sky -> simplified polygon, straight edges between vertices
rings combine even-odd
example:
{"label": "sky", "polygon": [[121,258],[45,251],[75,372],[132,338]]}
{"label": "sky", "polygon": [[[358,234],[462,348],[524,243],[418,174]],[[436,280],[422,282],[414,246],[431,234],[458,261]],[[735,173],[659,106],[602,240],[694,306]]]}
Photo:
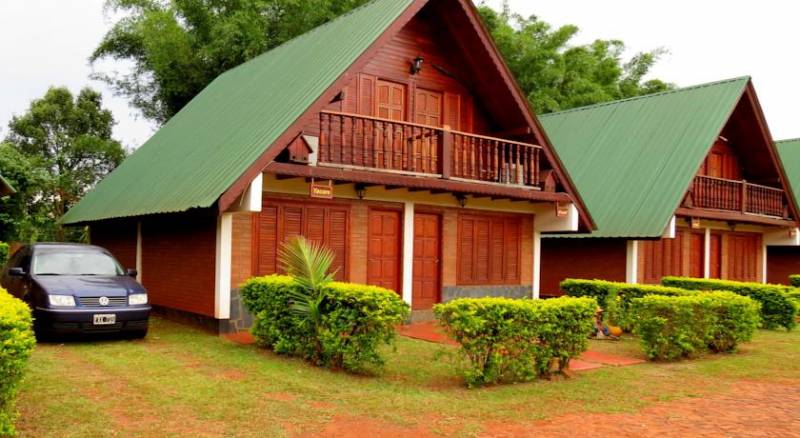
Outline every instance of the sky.
{"label": "sky", "polygon": [[[752,77],[774,138],[780,139],[800,137],[800,83],[797,79],[800,68],[800,39],[791,33],[800,14],[800,2],[771,0],[757,2],[738,0],[673,0],[669,2],[646,0],[551,0],[547,1],[508,0],[512,10],[525,15],[534,14],[553,25],[574,24],[582,29],[574,43],[586,43],[598,38],[624,40],[629,49],[629,54],[662,47],[670,51],[654,69],[651,76],[684,86],[747,75]],[[92,69],[87,59],[113,22],[114,16],[103,10],[104,0],[0,0],[0,138],[6,135],[8,122],[14,114],[23,114],[33,99],[41,97],[50,86],[67,86],[74,92],[87,85],[103,92],[104,103],[113,113],[117,121],[113,134],[127,147],[136,148],[151,136],[155,127],[101,82],[89,79]],[[108,62],[96,67],[101,71],[125,71],[129,66],[122,63]],[[490,6],[499,7],[503,0],[485,0]]]}

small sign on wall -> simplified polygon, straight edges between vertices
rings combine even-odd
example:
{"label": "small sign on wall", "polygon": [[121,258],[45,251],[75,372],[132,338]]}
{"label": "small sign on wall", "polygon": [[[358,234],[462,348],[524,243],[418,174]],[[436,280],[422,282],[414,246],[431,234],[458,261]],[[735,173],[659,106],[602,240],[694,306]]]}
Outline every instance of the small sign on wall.
{"label": "small sign on wall", "polygon": [[556,206],[556,217],[560,218],[564,218],[568,216],[569,214],[570,208],[570,204],[565,204],[557,203]]}
{"label": "small sign on wall", "polygon": [[329,199],[333,199],[334,195],[333,182],[329,180],[325,183],[316,182],[313,178],[310,185],[310,198]]}
{"label": "small sign on wall", "polygon": [[692,218],[691,221],[691,228],[694,229],[700,229],[701,227],[701,220],[698,218]]}

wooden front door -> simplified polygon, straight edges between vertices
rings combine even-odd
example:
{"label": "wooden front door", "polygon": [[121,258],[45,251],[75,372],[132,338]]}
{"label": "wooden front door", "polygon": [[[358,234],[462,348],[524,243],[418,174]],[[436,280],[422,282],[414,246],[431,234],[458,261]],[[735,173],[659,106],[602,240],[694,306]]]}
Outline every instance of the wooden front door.
{"label": "wooden front door", "polygon": [[710,273],[710,278],[720,279],[722,275],[721,271],[722,263],[722,235],[717,233],[712,233],[710,237],[710,253],[709,257]]}
{"label": "wooden front door", "polygon": [[689,261],[690,265],[689,270],[689,275],[694,278],[704,278],[705,250],[705,233],[691,233],[690,248],[690,256]]}
{"label": "wooden front door", "polygon": [[377,80],[376,105],[376,116],[381,118],[400,121],[405,121],[405,108],[406,102],[405,95],[406,89],[405,85],[387,81]]}
{"label": "wooden front door", "polygon": [[747,233],[731,233],[727,235],[727,243],[725,251],[727,256],[727,269],[726,278],[730,280],[751,282],[755,282],[759,281],[759,254],[761,250],[761,239],[759,235]]}
{"label": "wooden front door", "polygon": [[441,219],[439,215],[416,213],[414,221],[413,283],[412,304],[413,310],[430,310],[440,299],[440,264],[441,246],[440,231]]}
{"label": "wooden front door", "polygon": [[394,210],[370,210],[368,222],[368,246],[367,269],[367,284],[383,287],[401,293],[400,283],[401,243],[402,236],[401,212]]}

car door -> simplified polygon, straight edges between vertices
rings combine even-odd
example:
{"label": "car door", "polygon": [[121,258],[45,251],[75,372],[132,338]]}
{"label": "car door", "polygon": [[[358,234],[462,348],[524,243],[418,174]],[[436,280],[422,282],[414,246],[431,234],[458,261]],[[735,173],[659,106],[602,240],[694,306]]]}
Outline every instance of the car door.
{"label": "car door", "polygon": [[[4,269],[2,284],[5,289],[13,296],[27,301],[28,296],[30,289],[30,270],[31,252],[29,248],[23,248],[18,250],[7,264],[5,271]],[[13,276],[8,273],[11,267],[18,267],[23,269],[26,274],[25,276]]]}

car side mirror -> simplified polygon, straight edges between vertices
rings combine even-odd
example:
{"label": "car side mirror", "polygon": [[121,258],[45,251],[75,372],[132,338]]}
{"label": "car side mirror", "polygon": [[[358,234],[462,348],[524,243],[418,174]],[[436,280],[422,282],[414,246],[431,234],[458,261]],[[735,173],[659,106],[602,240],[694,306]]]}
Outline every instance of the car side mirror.
{"label": "car side mirror", "polygon": [[138,271],[135,269],[127,269],[127,275],[130,277],[136,278],[138,275]]}
{"label": "car side mirror", "polygon": [[20,267],[11,267],[13,268],[9,268],[8,272],[10,276],[17,277],[24,277],[26,274],[24,269]]}

